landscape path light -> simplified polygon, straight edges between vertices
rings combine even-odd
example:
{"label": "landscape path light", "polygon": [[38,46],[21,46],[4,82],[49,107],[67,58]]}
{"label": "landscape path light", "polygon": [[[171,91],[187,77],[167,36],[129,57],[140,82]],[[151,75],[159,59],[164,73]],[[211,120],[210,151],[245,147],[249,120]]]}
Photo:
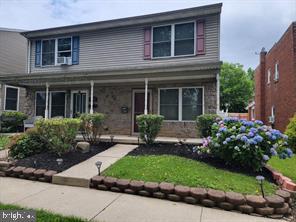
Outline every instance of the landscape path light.
{"label": "landscape path light", "polygon": [[264,193],[263,184],[264,180],[265,180],[264,176],[258,175],[257,177],[256,175],[256,180],[259,182],[261,191],[263,197],[265,197]]}
{"label": "landscape path light", "polygon": [[99,176],[101,172],[100,168],[101,170],[102,162],[101,161],[97,161],[95,164],[98,170],[98,174]]}

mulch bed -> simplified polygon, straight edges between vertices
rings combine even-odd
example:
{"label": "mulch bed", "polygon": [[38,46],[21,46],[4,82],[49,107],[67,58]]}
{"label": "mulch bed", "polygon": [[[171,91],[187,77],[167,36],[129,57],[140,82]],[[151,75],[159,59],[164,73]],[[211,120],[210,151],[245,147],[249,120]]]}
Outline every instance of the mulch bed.
{"label": "mulch bed", "polygon": [[[81,151],[73,150],[61,156],[59,156],[56,154],[50,152],[46,152],[34,155],[17,161],[15,164],[17,166],[31,167],[40,169],[53,170],[59,172],[63,171],[81,162],[86,160],[99,153],[102,152],[115,145],[114,143],[106,142],[100,142],[98,145],[92,146],[91,145],[90,152],[84,153],[79,152]],[[59,166],[56,160],[59,158],[63,158],[63,163]]]}
{"label": "mulch bed", "polygon": [[213,166],[217,168],[224,169],[232,172],[241,173],[251,176],[257,177],[259,174],[265,177],[265,179],[271,182],[275,182],[272,175],[270,171],[264,168],[263,168],[262,172],[255,172],[250,169],[245,169],[240,166],[232,165],[226,165],[223,160],[218,159],[208,154],[194,152],[193,149],[197,145],[187,144],[168,144],[161,143],[157,144],[154,144],[150,146],[145,145],[141,145],[129,153],[128,155],[134,156],[153,155],[173,155],[182,157],[203,162]]}

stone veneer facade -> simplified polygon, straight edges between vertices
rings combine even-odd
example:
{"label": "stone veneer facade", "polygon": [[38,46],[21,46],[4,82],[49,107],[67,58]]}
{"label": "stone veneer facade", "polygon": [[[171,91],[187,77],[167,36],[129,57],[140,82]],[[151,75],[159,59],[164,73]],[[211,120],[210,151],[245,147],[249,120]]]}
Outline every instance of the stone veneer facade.
{"label": "stone veneer facade", "polygon": [[[94,96],[97,97],[97,106],[94,111],[106,114],[107,118],[106,121],[106,127],[107,129],[106,134],[132,135],[132,112],[133,90],[143,89],[143,84],[139,85],[117,85],[103,86],[94,84]],[[157,83],[149,83],[149,88],[152,92],[152,103],[150,112],[157,114],[158,112],[158,88],[183,87],[204,87],[204,113],[216,113],[217,96],[216,93],[216,79],[206,79],[204,80],[195,80],[190,82],[161,84]],[[194,121],[190,122],[169,121],[165,121],[161,129],[160,136],[169,136],[181,138],[192,137],[197,137],[196,124]],[[28,115],[33,116],[35,115],[35,91],[45,90],[43,89],[32,88],[27,90],[25,111]],[[89,86],[78,88],[71,87],[66,89],[50,87],[51,91],[60,90],[66,90],[66,116],[70,117],[70,100],[71,90],[90,90]],[[128,109],[128,113],[121,113],[121,107],[126,106]]]}

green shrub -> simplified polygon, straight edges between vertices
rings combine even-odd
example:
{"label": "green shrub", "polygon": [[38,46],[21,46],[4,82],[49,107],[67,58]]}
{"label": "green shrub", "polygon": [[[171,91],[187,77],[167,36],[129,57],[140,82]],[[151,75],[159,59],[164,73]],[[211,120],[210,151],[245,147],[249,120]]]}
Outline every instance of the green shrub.
{"label": "green shrub", "polygon": [[91,143],[92,144],[99,142],[101,134],[102,134],[103,130],[103,126],[105,118],[105,115],[101,113],[95,113],[93,114],[83,114],[80,116],[81,122],[81,127],[80,127],[84,140]]}
{"label": "green shrub", "polygon": [[224,160],[227,164],[245,168],[255,171],[260,171],[262,168],[270,158],[272,156],[278,156],[283,159],[293,156],[293,152],[288,147],[287,141],[288,137],[280,132],[280,131],[264,125],[263,122],[258,120],[254,121],[239,120],[236,118],[227,118],[212,125],[212,137],[208,137],[208,141],[204,141],[204,146],[208,146],[212,154],[218,158]]}
{"label": "green shrub", "polygon": [[41,152],[47,149],[46,145],[42,140],[38,132],[35,128],[33,128],[26,131],[26,132],[22,134],[18,134],[14,136],[10,139],[10,143],[5,147],[9,149],[9,156],[13,157],[15,159],[21,159]]}
{"label": "green shrub", "polygon": [[200,132],[203,137],[207,137],[211,135],[211,128],[213,124],[217,121],[221,120],[221,117],[216,114],[206,114],[198,116],[196,120],[197,128]]}
{"label": "green shrub", "polygon": [[293,118],[291,118],[289,123],[286,129],[285,133],[288,137],[288,142],[291,147],[295,153],[296,151],[296,113]]}
{"label": "green shrub", "polygon": [[147,115],[141,115],[137,116],[136,120],[138,125],[140,134],[140,138],[147,144],[153,144],[160,130],[164,117],[160,115],[149,114]]}
{"label": "green shrub", "polygon": [[27,115],[21,112],[15,111],[4,111],[1,116],[1,127],[2,132],[16,132],[20,130],[18,129],[23,127],[23,122],[26,118],[27,120]]}
{"label": "green shrub", "polygon": [[48,145],[49,149],[56,153],[56,154],[61,155],[69,151],[72,147],[75,141],[76,136],[80,125],[80,120],[78,119],[66,118],[62,119],[54,118],[52,119],[41,119],[36,122],[36,126],[38,131],[40,134],[43,141]]}

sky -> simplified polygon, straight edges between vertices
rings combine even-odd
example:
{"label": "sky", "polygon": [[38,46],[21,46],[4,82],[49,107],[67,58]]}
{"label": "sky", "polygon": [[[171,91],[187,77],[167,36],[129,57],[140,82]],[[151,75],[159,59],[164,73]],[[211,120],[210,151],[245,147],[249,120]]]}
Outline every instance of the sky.
{"label": "sky", "polygon": [[258,54],[263,46],[269,50],[279,39],[291,23],[296,20],[296,0],[190,0],[0,0],[0,27],[19,29],[31,30],[84,23],[154,13],[193,7],[222,2],[223,4],[221,18],[221,39],[220,43],[221,51],[221,60],[234,63],[239,63],[243,64],[245,69],[249,67],[256,68],[259,58]]}

